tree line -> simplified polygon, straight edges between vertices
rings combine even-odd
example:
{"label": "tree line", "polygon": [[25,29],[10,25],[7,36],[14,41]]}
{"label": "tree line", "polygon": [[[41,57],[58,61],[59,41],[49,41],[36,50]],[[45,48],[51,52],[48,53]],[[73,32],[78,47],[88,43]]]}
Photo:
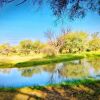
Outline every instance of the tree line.
{"label": "tree line", "polygon": [[78,53],[86,51],[88,52],[92,51],[96,51],[100,50],[100,33],[98,32],[95,33],[91,35],[85,32],[73,32],[69,30],[71,29],[66,29],[68,30],[62,30],[59,34],[55,34],[53,31],[49,30],[46,32],[45,33],[45,37],[47,38],[47,42],[43,43],[38,40],[36,41],[29,40],[25,40],[19,41],[21,42],[17,45],[16,46],[12,46],[8,43],[4,44],[0,44],[0,55],[26,55],[41,54],[39,53],[46,54],[48,56],[53,56],[59,54],[74,53]]}

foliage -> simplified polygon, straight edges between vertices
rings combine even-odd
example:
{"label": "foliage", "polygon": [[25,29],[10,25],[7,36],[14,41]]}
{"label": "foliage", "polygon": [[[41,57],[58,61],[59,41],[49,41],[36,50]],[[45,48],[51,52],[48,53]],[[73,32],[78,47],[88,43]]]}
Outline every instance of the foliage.
{"label": "foliage", "polygon": [[16,53],[16,49],[13,47],[9,45],[11,44],[6,43],[1,45],[0,46],[0,54],[4,55],[8,55],[12,53],[12,54],[15,53]]}
{"label": "foliage", "polygon": [[30,40],[22,40],[19,44],[19,49],[18,47],[19,54],[23,54],[27,55],[31,52],[29,51],[32,50],[33,46],[33,42]]}
{"label": "foliage", "polygon": [[19,54],[25,54],[26,55],[30,54],[34,53],[32,54],[36,53],[40,53],[40,51],[44,45],[45,44],[43,44],[39,41],[34,41],[34,42],[30,40],[24,40],[20,42],[19,47]]}
{"label": "foliage", "polygon": [[64,38],[66,34],[67,34],[71,31],[70,30],[68,27],[67,29],[63,29],[59,35],[58,33],[58,35],[53,32],[50,30],[46,32],[45,31],[45,35],[48,40],[48,44],[55,49],[56,53],[59,54],[61,49],[62,49],[65,43],[65,38]]}
{"label": "foliage", "polygon": [[63,44],[65,44],[62,49],[63,52],[63,49],[66,50],[66,54],[68,51],[70,53],[81,52],[85,50],[86,50],[86,48],[88,37],[87,33],[81,32],[74,32],[64,35],[65,41],[65,43]]}
{"label": "foliage", "polygon": [[74,53],[79,53],[89,51],[87,52],[94,51],[99,51],[100,49],[100,37],[99,33],[96,33],[92,34],[92,36],[87,33],[83,32],[73,32],[66,30],[68,31],[64,30],[66,31],[62,31],[61,33],[57,35],[53,32],[49,31],[46,32],[46,38],[48,39],[46,43],[43,43],[37,40],[37,41],[28,40],[24,40],[20,41],[20,43],[16,46],[11,46],[11,45],[7,43],[5,44],[1,44],[0,47],[0,55],[8,55],[6,56],[15,55],[30,55],[39,54],[43,54],[49,57],[52,57],[59,54]]}
{"label": "foliage", "polygon": [[46,56],[47,57],[54,57],[56,54],[56,52],[54,48],[49,46],[46,46],[46,47],[42,49],[42,54],[43,52]]}
{"label": "foliage", "polygon": [[22,48],[27,49],[32,49],[33,45],[33,42],[30,40],[24,40],[20,42],[20,48],[21,48],[24,49]]}
{"label": "foliage", "polygon": [[40,53],[41,50],[45,45],[39,41],[35,41],[34,43],[33,41],[33,49],[35,53]]}
{"label": "foliage", "polygon": [[94,33],[92,36],[92,38],[89,42],[89,49],[93,51],[99,50],[100,48],[100,37],[98,33]]}
{"label": "foliage", "polygon": [[[53,15],[57,16],[59,18],[62,16],[66,15],[69,17],[67,18],[73,19],[82,17],[80,18],[82,18],[86,15],[88,11],[92,11],[95,12],[100,15],[100,0],[31,0],[33,5],[37,5],[34,7],[41,8],[42,4],[43,6],[45,5],[47,6],[48,4],[53,13]],[[1,6],[8,3],[13,2],[18,0],[0,0],[0,4]],[[23,2],[27,2],[30,0],[19,0],[18,4],[15,5],[19,5],[25,3]]]}

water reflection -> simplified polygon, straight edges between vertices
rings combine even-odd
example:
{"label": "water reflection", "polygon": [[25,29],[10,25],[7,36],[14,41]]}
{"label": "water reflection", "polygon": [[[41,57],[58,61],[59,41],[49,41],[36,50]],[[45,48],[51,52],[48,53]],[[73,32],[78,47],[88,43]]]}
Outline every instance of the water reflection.
{"label": "water reflection", "polygon": [[100,79],[100,59],[96,59],[90,60],[82,59],[84,60],[77,60],[66,62],[64,62],[56,64],[51,64],[39,66],[28,67],[22,68],[10,68],[0,69],[0,87],[22,87],[26,86],[41,85],[45,85],[50,84],[57,83],[65,81],[81,79],[85,79],[91,77],[95,79]]}
{"label": "water reflection", "polygon": [[21,75],[25,77],[32,77],[33,74],[37,74],[42,72],[41,71],[40,67],[37,66],[37,68],[33,67],[25,68],[21,68],[17,70],[21,71]]}

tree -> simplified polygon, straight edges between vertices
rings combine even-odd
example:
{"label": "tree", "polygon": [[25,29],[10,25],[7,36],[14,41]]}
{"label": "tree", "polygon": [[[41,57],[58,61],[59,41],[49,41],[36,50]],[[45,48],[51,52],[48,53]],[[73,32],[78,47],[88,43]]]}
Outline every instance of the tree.
{"label": "tree", "polygon": [[41,50],[44,46],[44,44],[37,40],[38,41],[34,41],[33,44],[33,51],[36,53],[40,53]]}
{"label": "tree", "polygon": [[19,45],[20,50],[20,54],[21,53],[27,54],[26,55],[30,53],[30,49],[31,51],[33,47],[33,42],[30,40],[25,40],[21,41]]}
{"label": "tree", "polygon": [[[45,32],[45,35],[48,40],[48,44],[51,48],[55,49],[57,54],[59,53],[59,48],[61,45],[62,44],[58,43],[58,38],[57,40],[58,36],[51,30],[47,30],[49,31]],[[60,40],[59,41],[60,43]],[[48,50],[48,52],[49,52],[49,51]]]}
{"label": "tree", "polygon": [[93,51],[100,50],[100,38],[99,33],[94,33],[93,35],[92,33],[92,38],[89,42],[89,49]]}
{"label": "tree", "polygon": [[[77,18],[81,17],[82,18],[86,15],[88,11],[92,11],[98,13],[100,16],[100,0],[32,0],[33,5],[37,5],[37,7],[40,7],[45,4],[47,6],[48,4],[51,9],[54,15],[58,17],[58,18],[65,15],[66,17],[66,15],[71,19]],[[0,0],[0,4],[1,6],[5,4],[6,2],[6,4],[17,0]],[[20,5],[30,0],[19,0],[19,3],[15,5]]]}
{"label": "tree", "polygon": [[0,53],[3,55],[10,55],[8,54],[13,52],[13,48],[9,45],[11,44],[6,43],[1,45],[0,46]]}
{"label": "tree", "polygon": [[66,30],[66,33],[63,29],[63,33],[61,33],[58,35],[57,35],[53,32],[51,30],[47,30],[49,31],[45,32],[45,35],[48,40],[48,45],[55,49],[56,53],[58,54],[59,53],[61,48],[63,47],[64,43],[64,38],[61,36],[64,36],[67,32]]}
{"label": "tree", "polygon": [[87,42],[88,37],[87,33],[83,32],[71,32],[71,30],[69,29],[68,29],[61,31],[61,33],[57,36],[58,35],[54,35],[56,34],[50,31],[47,31],[46,35],[48,39],[48,44],[54,48],[55,48],[57,54],[62,52],[65,53],[69,52],[70,53],[78,52],[85,51],[87,49],[87,45],[88,41]]}
{"label": "tree", "polygon": [[66,52],[72,53],[77,52],[85,51],[86,49],[87,44],[86,46],[88,38],[88,37],[87,33],[81,32],[70,32],[70,33],[63,36],[65,41],[64,46],[62,48],[62,53],[64,49],[65,53]]}
{"label": "tree", "polygon": [[20,47],[26,49],[32,49],[33,45],[33,42],[30,40],[24,40],[20,42]]}

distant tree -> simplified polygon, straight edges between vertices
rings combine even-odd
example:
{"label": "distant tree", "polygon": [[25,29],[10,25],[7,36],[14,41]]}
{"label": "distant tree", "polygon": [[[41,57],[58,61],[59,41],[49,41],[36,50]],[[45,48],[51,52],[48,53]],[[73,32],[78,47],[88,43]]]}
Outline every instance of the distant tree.
{"label": "distant tree", "polygon": [[44,46],[44,44],[37,40],[38,41],[34,41],[33,44],[33,49],[35,53],[40,53],[41,50]]}
{"label": "distant tree", "polygon": [[100,33],[98,32],[96,32],[91,35],[93,39],[94,38],[100,38]]}
{"label": "distant tree", "polygon": [[70,32],[71,31],[70,28],[66,29],[63,28],[59,34],[57,36],[53,31],[49,30],[46,32],[45,31],[45,35],[48,40],[48,44],[53,47],[56,51],[57,55],[60,51],[60,50],[64,45],[65,41],[64,36]]}
{"label": "distant tree", "polygon": [[[37,5],[38,8],[42,6],[43,5],[49,6],[51,9],[54,15],[58,17],[65,16],[67,15],[70,19],[79,18],[79,17],[83,18],[87,13],[87,12],[91,11],[95,12],[100,15],[100,0],[32,0],[33,5]],[[1,6],[8,3],[15,1],[18,1],[16,0],[0,0],[0,4]],[[19,3],[15,5],[20,5],[30,0],[19,0]]]}
{"label": "distant tree", "polygon": [[97,33],[92,34],[92,38],[89,42],[89,49],[93,51],[100,50],[100,33],[97,32]]}
{"label": "distant tree", "polygon": [[24,49],[32,49],[33,45],[33,42],[30,40],[22,40],[20,43],[20,47]]}
{"label": "distant tree", "polygon": [[65,43],[62,49],[62,51],[65,50],[63,51],[71,53],[80,52],[86,50],[87,43],[88,37],[87,33],[81,32],[71,32],[71,33],[64,35]]}
{"label": "distant tree", "polygon": [[11,44],[6,43],[1,45],[0,46],[0,53],[3,55],[9,55],[9,52],[10,54],[13,50],[13,48],[9,45]]}
{"label": "distant tree", "polygon": [[33,42],[30,40],[24,40],[22,41],[21,41],[19,45],[20,51],[20,53],[27,54],[25,55],[29,54],[33,47]]}

